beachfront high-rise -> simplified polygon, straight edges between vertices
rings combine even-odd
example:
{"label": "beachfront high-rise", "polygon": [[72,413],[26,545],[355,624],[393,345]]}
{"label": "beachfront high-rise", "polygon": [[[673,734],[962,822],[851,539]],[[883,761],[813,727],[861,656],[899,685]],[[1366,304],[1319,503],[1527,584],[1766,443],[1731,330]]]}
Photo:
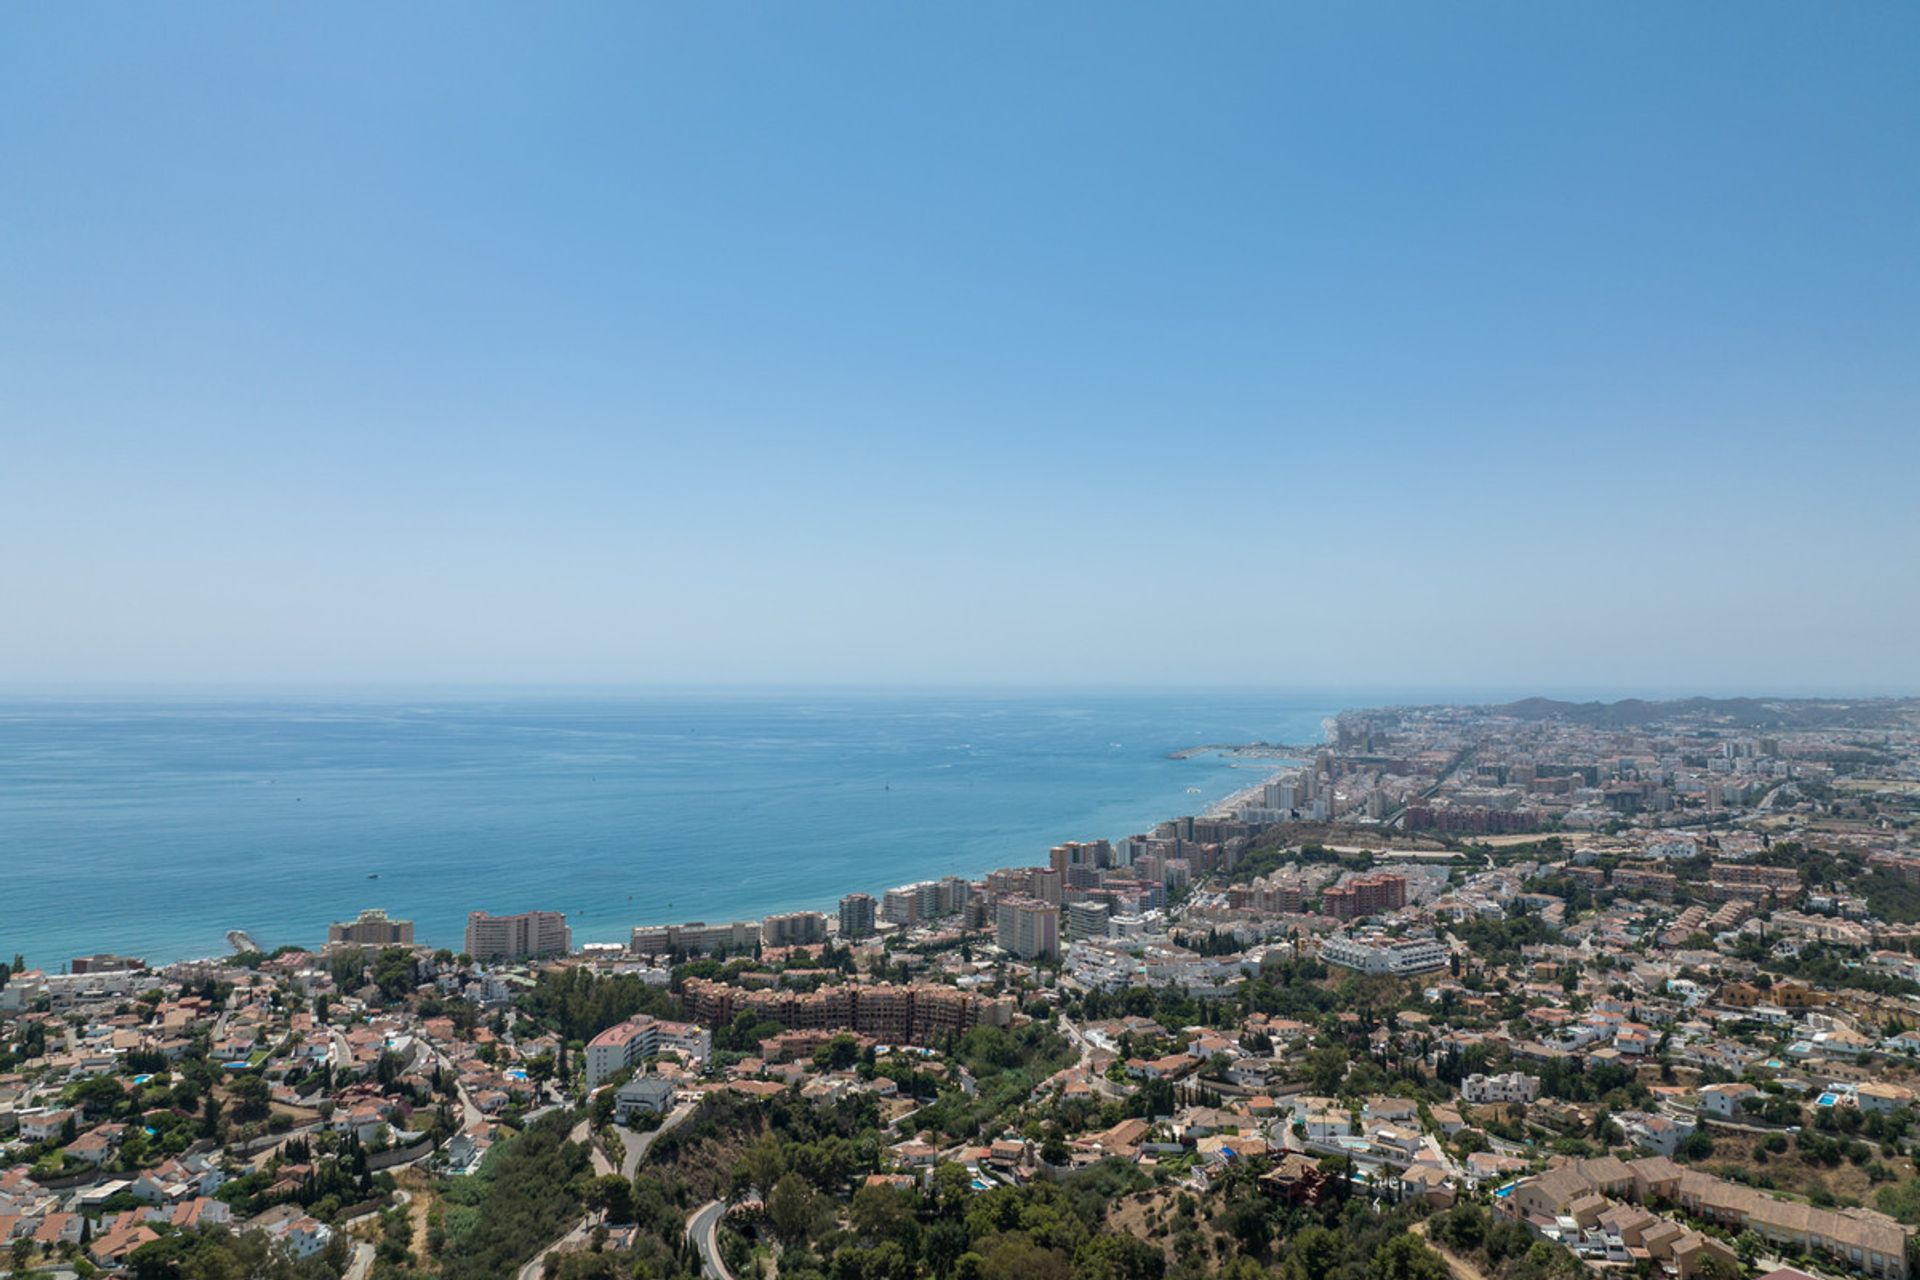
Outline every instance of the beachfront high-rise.
{"label": "beachfront high-rise", "polygon": [[571,949],[571,936],[563,912],[535,911],[495,917],[479,910],[469,914],[465,937],[465,952],[476,959],[527,959],[567,954]]}
{"label": "beachfront high-rise", "polygon": [[880,908],[880,918],[888,923],[906,927],[917,925],[920,921],[920,898],[915,886],[904,886],[886,890]]}
{"label": "beachfront high-rise", "polygon": [[815,944],[825,940],[827,919],[824,914],[813,910],[767,915],[761,922],[760,937],[766,946],[778,947]]}
{"label": "beachfront high-rise", "polygon": [[676,925],[638,925],[630,933],[629,949],[638,954],[661,956],[677,952],[689,955],[725,953],[730,956],[751,955],[762,940],[761,922],[741,921],[710,925],[700,920]]}
{"label": "beachfront high-rise", "polygon": [[334,944],[381,947],[413,945],[413,921],[390,918],[384,910],[375,908],[362,910],[353,921],[332,923],[329,927],[328,943]]}
{"label": "beachfront high-rise", "polygon": [[839,933],[844,941],[872,936],[876,927],[876,902],[869,894],[856,892],[845,896],[839,901],[838,910]]}

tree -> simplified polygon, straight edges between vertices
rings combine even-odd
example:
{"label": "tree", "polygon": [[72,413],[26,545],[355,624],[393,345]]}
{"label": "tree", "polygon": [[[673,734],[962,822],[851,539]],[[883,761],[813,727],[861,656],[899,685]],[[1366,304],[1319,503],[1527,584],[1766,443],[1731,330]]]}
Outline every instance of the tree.
{"label": "tree", "polygon": [[109,1075],[97,1075],[88,1078],[72,1088],[68,1099],[80,1105],[91,1118],[111,1114],[114,1109],[126,1099],[125,1090],[118,1080]]}
{"label": "tree", "polygon": [[1477,1252],[1485,1242],[1488,1224],[1486,1212],[1478,1205],[1471,1202],[1465,1202],[1431,1220],[1430,1234],[1433,1239],[1467,1253]]}
{"label": "tree", "polygon": [[1270,1243],[1271,1229],[1268,1221],[1266,1201],[1256,1192],[1249,1190],[1232,1198],[1226,1205],[1223,1224],[1249,1254],[1264,1256]]}
{"label": "tree", "polygon": [[365,952],[360,948],[352,947],[337,952],[329,960],[329,969],[336,986],[343,991],[351,991],[360,987],[366,964]]}
{"label": "tree", "polygon": [[789,1245],[800,1243],[807,1238],[815,1213],[815,1191],[799,1173],[788,1172],[777,1181],[767,1201],[768,1214],[775,1230],[783,1242]]}
{"label": "tree", "polygon": [[1694,1266],[1693,1273],[1697,1280],[1740,1280],[1740,1267],[1719,1254],[1709,1249],[1702,1249]]}
{"label": "tree", "polygon": [[1449,1280],[1450,1271],[1445,1261],[1433,1250],[1416,1237],[1409,1234],[1401,1234],[1393,1237],[1375,1253],[1368,1270],[1368,1280]]}
{"label": "tree", "polygon": [[980,1270],[981,1280],[1070,1280],[1070,1261],[1062,1252],[1040,1246],[1029,1236],[1021,1232],[1011,1232],[982,1243],[986,1248]]}
{"label": "tree", "polygon": [[1165,1259],[1160,1250],[1131,1235],[1108,1233],[1092,1237],[1080,1246],[1073,1260],[1072,1280],[1159,1280],[1165,1271]]}
{"label": "tree", "polygon": [[393,1084],[406,1069],[407,1061],[397,1053],[391,1050],[383,1050],[376,1063],[376,1078],[381,1085],[386,1086]]}
{"label": "tree", "polygon": [[205,1138],[217,1138],[221,1129],[221,1101],[209,1092],[205,1101],[205,1108],[200,1115],[200,1137]]}
{"label": "tree", "polygon": [[373,964],[373,981],[380,989],[383,996],[390,1001],[398,1000],[409,992],[415,984],[415,974],[413,956],[408,949],[397,947],[390,947],[379,952]]}
{"label": "tree", "polygon": [[[832,1258],[831,1273],[836,1280],[908,1280],[914,1273],[914,1265],[897,1243],[887,1241],[869,1249],[848,1245],[837,1249]],[[955,1271],[956,1276],[964,1275],[977,1280],[981,1273],[976,1267],[970,1269],[964,1265],[970,1257],[978,1263],[978,1255],[967,1254],[961,1257]]]}
{"label": "tree", "polygon": [[1336,1273],[1344,1254],[1342,1238],[1324,1226],[1312,1226],[1299,1231],[1292,1239],[1281,1268],[1283,1280],[1321,1280]]}
{"label": "tree", "polygon": [[[864,1185],[855,1193],[849,1206],[849,1222],[855,1232],[870,1243],[892,1238],[904,1245],[912,1239],[914,1228],[914,1198],[885,1185]],[[948,1165],[959,1170],[964,1177],[965,1169],[957,1165]]]}
{"label": "tree", "polygon": [[1310,1083],[1316,1094],[1333,1095],[1338,1093],[1346,1075],[1349,1060],[1347,1052],[1342,1046],[1330,1044],[1315,1048],[1309,1056],[1307,1066]]}
{"label": "tree", "polygon": [[1679,1159],[1697,1162],[1711,1157],[1714,1150],[1714,1144],[1706,1129],[1696,1129],[1677,1145],[1675,1154]]}
{"label": "tree", "polygon": [[602,1210],[608,1222],[618,1225],[635,1222],[635,1200],[633,1184],[620,1175],[610,1174],[595,1179],[588,1190],[587,1201],[590,1206]]}
{"label": "tree", "polygon": [[744,1153],[736,1167],[736,1182],[769,1195],[787,1168],[785,1154],[778,1139],[771,1135],[765,1135]]}
{"label": "tree", "polygon": [[853,1066],[859,1060],[859,1048],[857,1040],[851,1034],[841,1033],[833,1037],[814,1052],[813,1059],[815,1066],[823,1070],[844,1070]]}
{"label": "tree", "polygon": [[233,1116],[236,1121],[246,1123],[266,1118],[270,1110],[271,1088],[263,1077],[246,1073],[234,1079],[229,1086],[229,1092],[234,1100]]}

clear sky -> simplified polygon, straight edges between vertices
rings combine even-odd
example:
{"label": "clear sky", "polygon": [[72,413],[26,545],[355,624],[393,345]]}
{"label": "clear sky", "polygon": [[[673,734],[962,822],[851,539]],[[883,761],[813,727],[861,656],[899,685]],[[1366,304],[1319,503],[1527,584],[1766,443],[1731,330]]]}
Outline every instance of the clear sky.
{"label": "clear sky", "polygon": [[1920,689],[1920,5],[1887,3],[1537,4],[1498,5],[725,4],[9,5],[0,11],[0,681],[1072,682]]}

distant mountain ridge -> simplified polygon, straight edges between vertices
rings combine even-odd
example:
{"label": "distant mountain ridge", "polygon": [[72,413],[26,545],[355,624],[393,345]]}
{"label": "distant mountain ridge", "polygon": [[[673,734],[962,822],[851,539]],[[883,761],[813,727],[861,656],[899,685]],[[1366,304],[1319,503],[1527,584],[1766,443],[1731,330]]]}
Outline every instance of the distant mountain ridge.
{"label": "distant mountain ridge", "polygon": [[1482,706],[1481,711],[1526,720],[1558,720],[1600,728],[1623,728],[1679,720],[1707,722],[1721,727],[1743,729],[1882,728],[1907,727],[1920,717],[1920,698],[1721,698],[1695,697],[1664,701],[1625,699],[1613,702],[1577,702],[1535,697],[1504,704]]}

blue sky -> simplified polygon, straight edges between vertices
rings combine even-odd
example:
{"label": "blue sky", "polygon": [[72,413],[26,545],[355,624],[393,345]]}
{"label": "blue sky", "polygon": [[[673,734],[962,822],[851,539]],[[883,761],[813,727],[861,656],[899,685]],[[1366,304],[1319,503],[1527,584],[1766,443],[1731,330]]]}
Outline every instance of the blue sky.
{"label": "blue sky", "polygon": [[1530,5],[785,5],[9,6],[0,27],[0,681],[1083,682],[1915,690],[1920,669],[1920,8],[1872,4]]}

